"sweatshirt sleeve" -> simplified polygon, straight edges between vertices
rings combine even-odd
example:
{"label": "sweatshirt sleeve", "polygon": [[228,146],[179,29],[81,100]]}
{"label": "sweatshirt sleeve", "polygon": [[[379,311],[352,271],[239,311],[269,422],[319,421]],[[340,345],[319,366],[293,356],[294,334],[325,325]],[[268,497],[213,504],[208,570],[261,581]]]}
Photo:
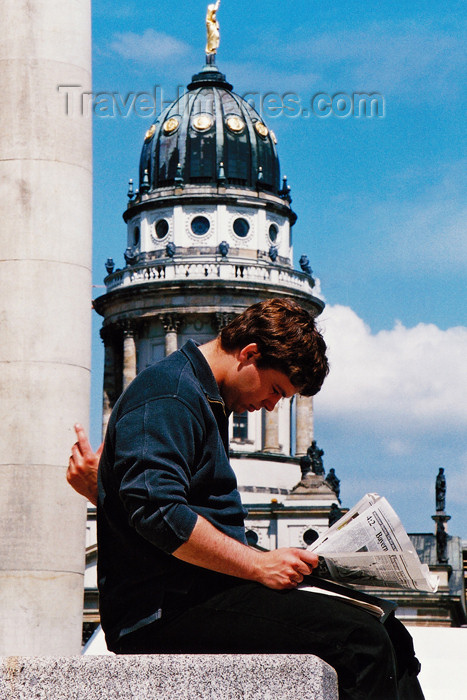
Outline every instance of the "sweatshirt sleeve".
{"label": "sweatshirt sleeve", "polygon": [[188,540],[195,526],[198,516],[188,503],[190,484],[200,462],[204,440],[202,425],[191,408],[178,397],[163,397],[151,401],[133,410],[121,418],[116,425],[115,458],[115,475],[119,484],[119,493],[130,523],[140,535],[165,552],[171,553]]}

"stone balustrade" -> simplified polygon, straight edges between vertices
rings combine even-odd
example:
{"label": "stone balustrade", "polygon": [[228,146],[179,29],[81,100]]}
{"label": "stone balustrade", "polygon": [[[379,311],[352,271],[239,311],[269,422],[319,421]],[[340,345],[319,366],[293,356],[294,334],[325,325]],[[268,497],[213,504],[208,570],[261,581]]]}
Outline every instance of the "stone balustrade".
{"label": "stone balustrade", "polygon": [[243,261],[232,262],[219,260],[202,262],[199,258],[190,260],[185,257],[183,263],[172,260],[150,260],[117,271],[108,276],[106,280],[107,292],[135,285],[147,283],[166,283],[170,281],[185,280],[216,280],[231,281],[240,280],[278,286],[309,294],[313,293],[314,282],[310,276],[287,267],[262,265],[257,262]]}

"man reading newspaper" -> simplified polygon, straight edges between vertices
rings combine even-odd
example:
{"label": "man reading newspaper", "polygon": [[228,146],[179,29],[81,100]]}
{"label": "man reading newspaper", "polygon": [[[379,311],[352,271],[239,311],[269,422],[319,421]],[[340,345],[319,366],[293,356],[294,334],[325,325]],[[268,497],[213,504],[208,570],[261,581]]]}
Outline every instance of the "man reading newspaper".
{"label": "man reading newspaper", "polygon": [[109,649],[117,653],[310,653],[321,657],[337,670],[340,699],[387,700],[423,698],[416,676],[419,667],[408,632],[392,615],[384,625],[373,616],[338,599],[296,589],[316,567],[318,555],[303,549],[287,548],[264,552],[248,547],[245,536],[244,512],[228,456],[228,414],[233,411],[273,410],[281,397],[317,394],[328,371],[326,346],[309,313],[292,300],[274,299],[253,305],[225,327],[216,339],[201,346],[189,341],[178,351],[140,373],[117,402],[110,419],[99,467],[99,488],[96,494],[96,459],[81,428],[70,459],[68,478],[75,489],[97,504],[99,560],[98,568],[101,620]]}

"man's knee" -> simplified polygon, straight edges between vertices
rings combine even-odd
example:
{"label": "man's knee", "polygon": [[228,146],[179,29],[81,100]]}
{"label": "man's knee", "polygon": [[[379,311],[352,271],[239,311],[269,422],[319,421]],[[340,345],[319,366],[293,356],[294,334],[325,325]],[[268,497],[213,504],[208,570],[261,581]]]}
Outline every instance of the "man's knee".
{"label": "man's knee", "polygon": [[394,650],[389,636],[384,626],[379,620],[372,616],[364,612],[364,617],[358,627],[355,627],[348,640],[349,645],[355,649],[372,657],[386,660],[389,659],[393,662],[394,656]]}

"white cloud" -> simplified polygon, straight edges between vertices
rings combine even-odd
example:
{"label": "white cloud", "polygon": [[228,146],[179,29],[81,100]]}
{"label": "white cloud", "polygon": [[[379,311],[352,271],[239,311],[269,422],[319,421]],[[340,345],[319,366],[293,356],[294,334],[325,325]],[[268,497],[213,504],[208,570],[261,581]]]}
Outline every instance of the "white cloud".
{"label": "white cloud", "polygon": [[364,430],[382,435],[387,434],[387,450],[394,454],[410,454],[410,436],[420,439],[423,433],[463,430],[467,428],[466,398],[467,394],[467,327],[458,327],[442,330],[432,324],[421,324],[409,329],[398,322],[392,330],[374,333],[351,308],[337,305],[326,307],[321,324],[329,350],[331,372],[316,400],[317,411],[327,418],[334,418]]}
{"label": "white cloud", "polygon": [[190,48],[187,44],[173,37],[162,32],[158,32],[152,29],[147,29],[141,34],[130,32],[114,34],[112,41],[110,45],[111,50],[117,54],[122,58],[147,64],[152,64],[169,60],[174,60],[187,54]]}

